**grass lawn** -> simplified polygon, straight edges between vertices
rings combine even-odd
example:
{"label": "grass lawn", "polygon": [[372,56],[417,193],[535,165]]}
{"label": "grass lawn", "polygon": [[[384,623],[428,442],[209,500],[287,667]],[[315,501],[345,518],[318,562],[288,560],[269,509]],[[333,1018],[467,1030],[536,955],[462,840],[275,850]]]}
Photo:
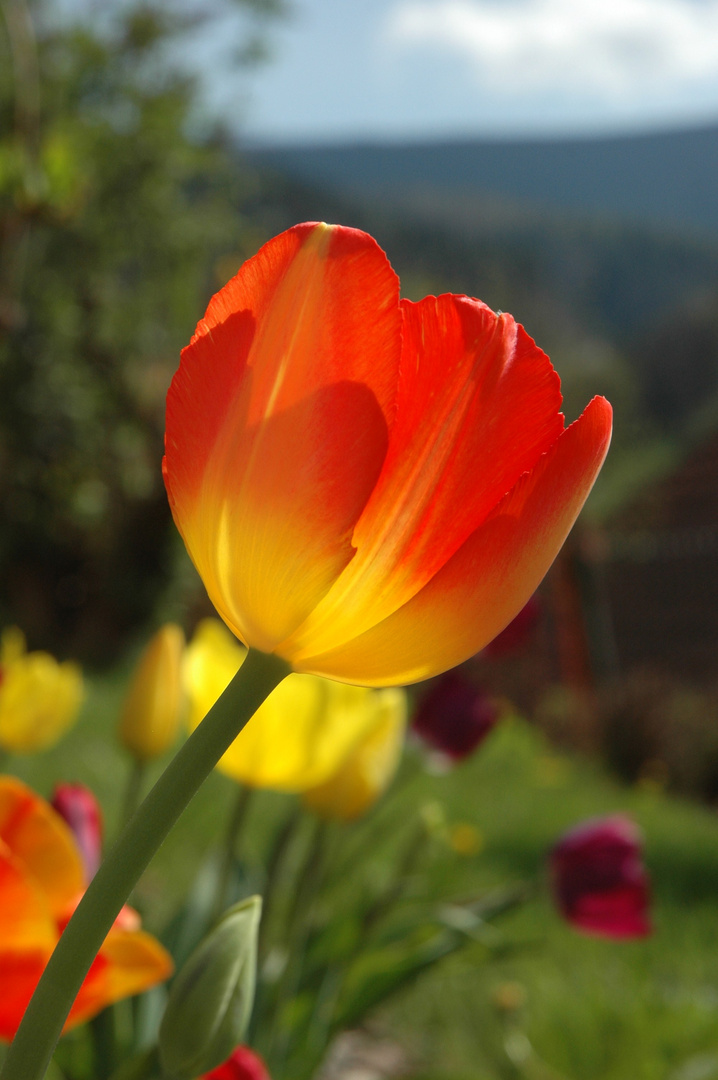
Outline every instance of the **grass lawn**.
{"label": "grass lawn", "polygon": [[[371,822],[346,837],[335,833],[336,852],[352,852],[385,818],[389,832],[398,818],[410,819],[419,806],[441,804],[448,822],[469,822],[481,832],[482,850],[464,857],[435,853],[416,869],[428,891],[439,899],[464,899],[506,882],[541,879],[537,897],[496,924],[500,946],[489,959],[482,948],[473,945],[425,976],[380,1011],[373,1024],[404,1043],[423,1080],[718,1080],[718,820],[713,811],[646,789],[627,789],[612,781],[596,764],[557,753],[527,724],[515,719],[502,724],[473,759],[443,776],[420,774],[409,780],[399,796]],[[621,809],[634,815],[646,834],[646,858],[654,884],[655,935],[642,942],[614,943],[580,936],[562,923],[545,895],[543,872],[545,852],[562,831],[583,818]],[[56,779],[77,779],[92,785],[105,806],[109,836],[115,831],[129,763],[113,743],[113,728],[127,668],[91,682],[80,723],[51,754],[9,760],[8,767],[48,796]],[[213,775],[147,872],[138,897],[150,929],[160,931],[183,897],[214,839],[219,844],[237,788],[222,776]],[[262,792],[253,802],[245,836],[245,853],[250,864],[286,807],[289,798]],[[390,868],[393,837],[369,847],[377,874]]]}

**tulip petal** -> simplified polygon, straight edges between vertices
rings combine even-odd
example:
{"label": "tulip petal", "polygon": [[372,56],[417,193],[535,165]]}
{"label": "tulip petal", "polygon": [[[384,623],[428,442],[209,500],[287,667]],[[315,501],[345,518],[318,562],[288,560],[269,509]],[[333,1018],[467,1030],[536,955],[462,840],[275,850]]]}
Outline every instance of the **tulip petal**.
{"label": "tulip petal", "polygon": [[0,838],[24,865],[42,889],[54,917],[61,919],[83,890],[85,883],[83,862],[72,832],[60,816],[43,800],[17,779],[3,775],[0,779]]}
{"label": "tulip petal", "polygon": [[40,886],[6,844],[0,841],[0,1039],[8,1040],[12,1038],[43,970],[58,939],[58,930]]}
{"label": "tulip petal", "polygon": [[[376,695],[364,688],[339,684],[309,676],[292,674],[273,691],[219,761],[218,768],[233,779],[251,786],[297,793],[321,783],[338,768],[375,722]],[[205,620],[198,628],[187,650],[186,675],[190,704],[189,727],[196,727],[238,669],[246,654],[219,620]]]}
{"label": "tulip petal", "polygon": [[38,883],[5,843],[0,840],[0,956],[27,951],[49,957],[57,941],[58,931],[47,901]]}
{"label": "tulip petal", "polygon": [[92,1017],[109,1004],[144,991],[169,977],[174,969],[171,957],[153,936],[142,931],[121,929],[114,927],[108,935],[83,984],[70,1012],[65,1027],[66,1031]]}
{"label": "tulip petal", "polygon": [[61,737],[74,721],[83,696],[82,674],[78,665],[68,661],[60,664],[49,654],[42,652],[32,652],[19,657],[5,667],[3,683],[0,692],[0,746],[9,751],[23,753],[38,751],[50,747]]}
{"label": "tulip petal", "polygon": [[548,358],[510,315],[496,314],[482,302],[461,296],[427,297],[417,305],[402,300],[403,346],[396,419],[382,473],[351,538],[358,552],[331,590],[294,636],[277,650],[292,660],[332,647],[369,629],[411,599],[448,561],[525,472],[531,470],[564,430],[559,379]]}
{"label": "tulip petal", "polygon": [[305,806],[322,817],[348,821],[359,817],[375,802],[388,786],[398,767],[402,752],[407,716],[407,704],[405,692],[397,688],[385,688],[377,691],[368,691],[373,696],[367,701],[373,705],[374,717],[371,727],[338,769],[323,783],[304,792],[303,801]]}
{"label": "tulip petal", "polygon": [[564,541],[589,492],[608,450],[611,428],[611,406],[602,398],[594,398],[582,415],[560,437],[531,472],[522,477],[506,497],[421,592],[383,622],[339,648],[301,660],[297,667],[306,672],[377,686],[419,681],[456,665],[486,645],[514,617],[541,581]]}
{"label": "tulip petal", "polygon": [[275,689],[232,745],[219,767],[235,778],[254,786],[299,793],[321,783],[339,767],[365,737],[374,722],[375,708],[372,692],[363,687],[344,685],[295,674],[288,677]]}
{"label": "tulip petal", "polygon": [[0,1039],[9,1042],[14,1036],[50,955],[41,951],[18,954],[0,952],[0,986],[3,990],[0,994]]}
{"label": "tulip petal", "polygon": [[304,620],[352,557],[351,533],[379,476],[394,415],[401,341],[398,281],[384,254],[370,237],[355,230],[314,224],[297,227],[269,242],[214,299],[187,349],[168,395],[165,477],[175,520],[214,604],[238,637],[269,652]]}
{"label": "tulip petal", "polygon": [[270,1080],[270,1076],[261,1058],[246,1046],[238,1046],[225,1062],[200,1078],[200,1080]]}

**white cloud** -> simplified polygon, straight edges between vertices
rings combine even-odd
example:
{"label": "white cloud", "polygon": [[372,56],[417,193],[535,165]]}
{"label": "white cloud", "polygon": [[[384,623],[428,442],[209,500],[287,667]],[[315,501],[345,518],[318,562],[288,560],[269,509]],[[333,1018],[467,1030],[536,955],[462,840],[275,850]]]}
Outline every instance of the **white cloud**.
{"label": "white cloud", "polygon": [[447,49],[468,59],[477,80],[489,88],[518,95],[534,90],[566,90],[618,99],[624,94],[663,93],[670,88],[715,81],[718,74],[718,0],[502,0],[402,0],[388,13],[383,28],[383,40],[395,50]]}

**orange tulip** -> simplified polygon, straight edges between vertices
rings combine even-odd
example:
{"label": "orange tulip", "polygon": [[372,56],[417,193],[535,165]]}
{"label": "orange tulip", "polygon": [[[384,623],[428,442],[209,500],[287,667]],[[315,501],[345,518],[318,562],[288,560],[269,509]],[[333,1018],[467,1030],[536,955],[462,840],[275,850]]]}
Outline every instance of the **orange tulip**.
{"label": "orange tulip", "polygon": [[483,647],[511,621],[532,594],[557,553],[591,488],[609,446],[612,410],[604,398],[595,398],[576,422],[564,430],[559,380],[548,359],[513,318],[465,296],[443,295],[414,303],[399,299],[398,279],[373,238],[357,230],[314,223],[297,226],[266,244],[212,300],[183,356],[168,396],[164,473],[175,520],[216,609],[243,643],[285,659],[294,670],[373,686],[419,681],[454,666]]}
{"label": "orange tulip", "polygon": [[[16,778],[0,776],[0,1039],[9,1040],[13,1037],[37,983],[63,929],[82,894],[86,883],[82,859],[72,832],[62,818],[49,805]],[[81,988],[65,1026],[65,1031],[89,1019],[110,1003],[137,993],[169,977],[173,961],[155,938],[139,929],[138,914],[125,907],[108,935]]]}

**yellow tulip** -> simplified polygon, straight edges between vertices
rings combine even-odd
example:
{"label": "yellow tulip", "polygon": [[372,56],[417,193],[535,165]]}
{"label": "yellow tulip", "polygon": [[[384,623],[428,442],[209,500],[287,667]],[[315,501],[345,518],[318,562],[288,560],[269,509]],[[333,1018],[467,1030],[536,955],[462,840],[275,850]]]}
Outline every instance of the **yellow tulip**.
{"label": "yellow tulip", "polygon": [[141,655],[125,700],[119,724],[119,735],[123,744],[139,762],[145,762],[161,755],[170,748],[176,739],[184,703],[182,676],[182,659],[184,648],[184,635],[179,626],[168,622],[158,630]]}
{"label": "yellow tulip", "polygon": [[350,820],[360,816],[375,802],[388,786],[396,771],[401,757],[407,714],[406,694],[400,689],[389,688],[370,692],[366,705],[373,717],[372,725],[338,770],[324,783],[304,793],[303,801],[308,808],[323,817]]}
{"label": "yellow tulip", "polygon": [[[333,775],[373,727],[380,697],[372,691],[308,675],[292,674],[275,689],[218,763],[218,768],[233,779],[251,786],[298,793],[318,786]],[[189,727],[194,730],[236,673],[246,656],[246,651],[217,619],[206,619],[199,624],[185,655],[185,682],[190,702]]]}
{"label": "yellow tulip", "polygon": [[0,747],[8,752],[30,753],[43,750],[55,744],[75,720],[83,695],[83,682],[80,666],[70,661],[60,663],[47,652],[26,652],[24,635],[17,627],[5,629],[0,640]]}

